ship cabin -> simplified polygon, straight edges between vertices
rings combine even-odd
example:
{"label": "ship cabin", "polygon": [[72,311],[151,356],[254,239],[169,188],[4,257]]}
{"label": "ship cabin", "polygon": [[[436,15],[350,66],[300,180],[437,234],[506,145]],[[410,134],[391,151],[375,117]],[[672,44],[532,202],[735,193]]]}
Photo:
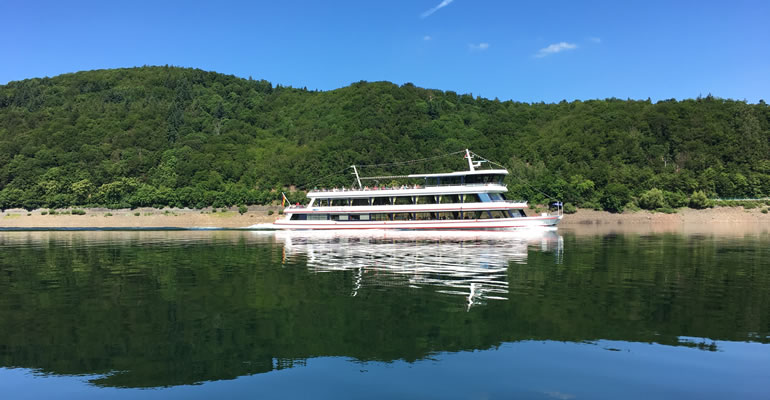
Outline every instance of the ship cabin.
{"label": "ship cabin", "polygon": [[[293,220],[375,221],[469,219],[491,219],[525,217],[523,210],[528,205],[523,201],[507,201],[502,194],[508,191],[502,179],[509,173],[505,169],[464,171],[439,174],[419,174],[396,176],[380,176],[361,178],[359,180],[372,183],[356,188],[341,188],[313,190],[308,193],[311,202],[307,206],[287,210]],[[396,181],[407,183],[398,185],[392,184]],[[389,182],[389,185],[381,185],[380,182]]]}

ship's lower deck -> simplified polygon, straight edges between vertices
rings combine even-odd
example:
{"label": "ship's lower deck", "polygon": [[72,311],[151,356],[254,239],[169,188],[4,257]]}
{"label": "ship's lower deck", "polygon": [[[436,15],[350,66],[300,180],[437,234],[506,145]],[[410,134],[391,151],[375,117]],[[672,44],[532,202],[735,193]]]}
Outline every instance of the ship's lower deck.
{"label": "ship's lower deck", "polygon": [[414,230],[508,230],[541,227],[551,227],[557,225],[563,216],[540,216],[536,217],[525,217],[490,219],[434,220],[404,220],[368,221],[300,220],[280,219],[273,224],[276,228],[296,230],[332,230],[355,229],[381,229]]}

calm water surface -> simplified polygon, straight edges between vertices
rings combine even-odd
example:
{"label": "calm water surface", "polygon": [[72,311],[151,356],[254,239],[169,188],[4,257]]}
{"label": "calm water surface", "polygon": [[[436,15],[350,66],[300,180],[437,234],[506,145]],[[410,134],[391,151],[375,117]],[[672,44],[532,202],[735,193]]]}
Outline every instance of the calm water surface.
{"label": "calm water surface", "polygon": [[566,231],[519,234],[488,233],[454,234],[368,233],[361,236],[329,233],[181,232],[134,231],[130,232],[0,232],[0,390],[3,399],[45,398],[305,398],[525,399],[770,398],[770,235],[763,233],[738,236],[628,233],[581,235]]}

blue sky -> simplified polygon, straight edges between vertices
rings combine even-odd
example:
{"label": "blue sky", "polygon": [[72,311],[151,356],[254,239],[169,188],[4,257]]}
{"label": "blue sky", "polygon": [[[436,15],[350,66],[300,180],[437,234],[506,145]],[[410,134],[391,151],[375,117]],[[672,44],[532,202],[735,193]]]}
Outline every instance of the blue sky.
{"label": "blue sky", "polygon": [[770,1],[534,1],[434,0],[392,1],[183,1],[6,1],[0,2],[0,85],[10,81],[94,69],[164,64],[193,67],[310,89],[331,90],[361,80],[374,81],[383,80],[507,100],[534,102],[615,97],[638,99],[692,98],[708,94],[753,102],[770,99]]}

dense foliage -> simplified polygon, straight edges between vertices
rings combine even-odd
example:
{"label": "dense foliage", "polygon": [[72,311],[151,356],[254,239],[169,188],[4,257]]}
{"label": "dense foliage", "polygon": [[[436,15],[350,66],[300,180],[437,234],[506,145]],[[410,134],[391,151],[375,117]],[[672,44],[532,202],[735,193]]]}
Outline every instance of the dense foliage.
{"label": "dense foliage", "polygon": [[[695,191],[710,197],[758,197],[770,195],[770,110],[763,100],[756,105],[710,97],[681,101],[625,101],[614,99],[538,104],[507,102],[383,82],[360,82],[338,90],[319,92],[275,86],[263,80],[243,79],[218,73],[172,67],[143,67],[139,68],[91,71],[8,83],[0,88],[0,208],[23,207],[27,208],[102,205],[114,207],[159,206],[199,207],[265,203],[279,200],[281,188],[307,189],[317,185],[351,185],[352,177],[342,169],[352,164],[369,165],[439,156],[466,148],[507,166],[511,172],[507,182],[513,197],[539,203],[547,200],[544,194],[581,206],[618,211],[652,189],[658,189],[666,206],[687,205]],[[365,173],[439,172],[463,167],[461,156],[432,159],[430,165],[410,164],[387,167],[363,167]],[[292,202],[304,198],[302,191],[291,191]],[[658,205],[660,196],[655,192],[650,204]]]}

